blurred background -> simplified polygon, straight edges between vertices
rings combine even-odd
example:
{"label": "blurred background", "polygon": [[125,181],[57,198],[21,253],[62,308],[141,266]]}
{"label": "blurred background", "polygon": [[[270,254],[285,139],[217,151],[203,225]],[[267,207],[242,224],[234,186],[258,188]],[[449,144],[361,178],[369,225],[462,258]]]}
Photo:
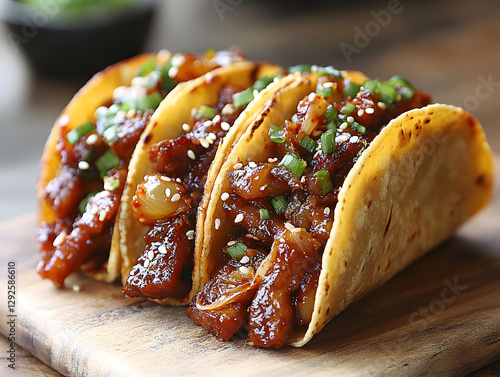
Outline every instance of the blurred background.
{"label": "blurred background", "polygon": [[399,74],[409,79],[415,86],[432,94],[435,101],[462,106],[473,113],[483,125],[494,151],[500,154],[500,128],[496,111],[500,105],[500,2],[493,0],[447,0],[437,1],[415,0],[353,1],[349,2],[312,0],[306,1],[226,0],[188,1],[182,0],[146,1],[124,0],[0,0],[0,220],[35,211],[35,186],[43,145],[55,120],[68,101],[93,73],[111,63],[143,51],[154,51],[165,48],[173,52],[202,52],[209,48],[241,47],[249,59],[270,61],[286,66],[302,63],[309,63],[361,70],[369,76],[384,78]]}

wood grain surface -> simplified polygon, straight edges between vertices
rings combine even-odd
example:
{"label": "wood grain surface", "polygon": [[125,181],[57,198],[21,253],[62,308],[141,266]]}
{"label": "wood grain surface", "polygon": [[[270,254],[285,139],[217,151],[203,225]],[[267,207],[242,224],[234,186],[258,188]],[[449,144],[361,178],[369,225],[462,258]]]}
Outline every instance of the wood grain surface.
{"label": "wood grain surface", "polygon": [[[334,320],[304,348],[297,349],[289,347],[279,350],[258,349],[246,345],[242,336],[222,344],[193,324],[184,314],[185,308],[162,307],[144,300],[123,298],[120,285],[106,285],[79,275],[69,277],[65,290],[57,290],[50,282],[41,280],[34,270],[38,259],[35,239],[35,215],[19,218],[0,224],[1,270],[0,289],[2,293],[0,331],[4,335],[8,334],[6,297],[7,287],[7,263],[12,260],[16,265],[16,340],[20,346],[62,374],[70,376],[96,376],[233,375],[243,376],[274,372],[294,376],[327,374],[374,376],[419,376],[424,375],[447,376],[464,375],[476,370],[500,357],[500,185],[497,181],[493,203],[443,244],[402,272],[382,287],[351,306]],[[497,158],[497,178],[500,172]]]}

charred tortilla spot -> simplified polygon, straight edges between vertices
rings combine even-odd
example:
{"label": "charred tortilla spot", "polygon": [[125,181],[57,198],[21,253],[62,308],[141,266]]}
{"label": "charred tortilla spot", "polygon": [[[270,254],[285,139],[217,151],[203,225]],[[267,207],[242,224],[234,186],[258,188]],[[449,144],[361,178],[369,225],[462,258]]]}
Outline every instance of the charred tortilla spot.
{"label": "charred tortilla spot", "polygon": [[383,236],[385,237],[388,231],[392,218],[393,207],[392,206],[390,212],[389,216],[385,229]]}
{"label": "charred tortilla spot", "polygon": [[486,181],[486,176],[483,174],[482,174],[476,179],[475,183],[480,186],[484,185]]}
{"label": "charred tortilla spot", "polygon": [[386,270],[388,270],[389,269],[391,264],[391,260],[388,260],[388,265],[387,263]]}
{"label": "charred tortilla spot", "polygon": [[144,144],[147,144],[152,140],[153,136],[150,132],[149,134],[145,135],[144,139],[143,140]]}
{"label": "charred tortilla spot", "polygon": [[425,118],[424,120],[424,124],[426,124],[430,123],[431,119],[429,118]]}
{"label": "charred tortilla spot", "polygon": [[328,316],[330,311],[330,307],[327,307],[326,311],[326,315]]}

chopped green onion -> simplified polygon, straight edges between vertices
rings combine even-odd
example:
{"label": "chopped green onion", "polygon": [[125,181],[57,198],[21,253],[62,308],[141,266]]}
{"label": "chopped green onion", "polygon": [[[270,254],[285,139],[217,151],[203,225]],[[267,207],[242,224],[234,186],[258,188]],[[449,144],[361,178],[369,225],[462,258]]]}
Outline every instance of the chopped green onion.
{"label": "chopped green onion", "polygon": [[109,180],[107,180],[104,184],[104,189],[108,191],[113,191],[120,187],[120,183],[119,179],[115,179],[111,181]]}
{"label": "chopped green onion", "polygon": [[398,91],[401,95],[403,99],[408,100],[412,98],[415,93],[415,88],[404,78],[400,76],[392,76],[386,83],[394,86]]}
{"label": "chopped green onion", "polygon": [[84,123],[68,132],[66,136],[67,139],[70,144],[74,144],[80,140],[82,138],[88,134],[96,130],[93,123],[89,121],[89,122]]}
{"label": "chopped green onion", "polygon": [[276,143],[283,143],[286,139],[284,132],[284,128],[285,127],[272,124],[270,126],[269,133],[270,140]]}
{"label": "chopped green onion", "polygon": [[351,128],[355,129],[355,130],[364,135],[367,133],[367,128],[362,125],[356,122],[352,122],[354,123],[350,124]]}
{"label": "chopped green onion", "polygon": [[235,244],[231,246],[226,248],[225,252],[230,255],[233,259],[238,259],[244,255],[247,252],[248,248],[243,242],[240,241]]}
{"label": "chopped green onion", "polygon": [[313,174],[317,178],[322,190],[322,195],[326,195],[328,193],[332,190],[333,190],[333,184],[332,184],[330,175],[329,171],[325,168],[324,168],[319,171]]}
{"label": "chopped green onion", "polygon": [[259,209],[260,220],[268,220],[270,219],[270,215],[268,210],[264,208],[260,208],[262,209]]}
{"label": "chopped green onion", "polygon": [[300,138],[299,144],[310,153],[315,153],[317,146],[318,148],[318,143],[312,139],[308,136],[304,136],[301,140]]}
{"label": "chopped green onion", "polygon": [[324,115],[325,119],[325,120],[330,121],[334,120],[337,117],[338,113],[335,107],[331,105],[329,106],[328,106],[327,110]]}
{"label": "chopped green onion", "polygon": [[341,72],[333,67],[334,66],[326,66],[324,67],[317,67],[317,69],[316,73],[320,76],[324,76],[326,75],[331,76],[337,78],[342,78]]}
{"label": "chopped green onion", "polygon": [[333,130],[333,132],[336,132],[337,130],[337,122],[335,120],[331,120],[333,121],[328,122],[326,126],[327,130]]}
{"label": "chopped green onion", "polygon": [[284,196],[280,195],[271,199],[271,203],[275,211],[278,216],[282,215],[286,210],[288,204]]}
{"label": "chopped green onion", "polygon": [[359,91],[361,87],[361,85],[360,84],[352,83],[350,80],[346,79],[344,81],[344,94],[346,97],[349,96],[353,98],[356,96]]}
{"label": "chopped green onion", "polygon": [[247,88],[247,89],[241,92],[233,94],[233,104],[235,108],[238,108],[242,106],[246,105],[251,102],[254,98],[253,93],[253,89],[251,88]]}
{"label": "chopped green onion", "polygon": [[150,109],[156,109],[161,102],[163,98],[159,92],[154,92],[146,96],[142,97],[136,99],[134,108],[136,109],[144,112]]}
{"label": "chopped green onion", "polygon": [[118,157],[110,150],[107,150],[102,156],[98,158],[96,162],[96,166],[98,169],[102,178],[103,177],[108,173],[108,171],[119,166],[120,162]]}
{"label": "chopped green onion", "polygon": [[197,110],[196,115],[197,115],[203,118],[212,119],[215,117],[216,113],[216,111],[212,108],[208,106],[204,105],[203,105]]}
{"label": "chopped green onion", "polygon": [[379,85],[378,86],[382,102],[383,102],[387,105],[390,105],[397,100],[399,94],[397,90],[392,86],[388,84],[383,83],[379,83]]}
{"label": "chopped green onion", "polygon": [[368,144],[366,140],[362,139],[360,139],[363,145],[363,146],[358,153],[357,152],[356,158],[360,157],[364,151],[367,147],[367,143]]}
{"label": "chopped green onion", "polygon": [[162,86],[169,91],[173,89],[177,84],[169,75],[169,71],[172,67],[172,57],[164,66],[160,71],[163,81]]}
{"label": "chopped green onion", "polygon": [[323,154],[327,154],[332,152],[336,150],[335,134],[335,130],[328,130],[322,134],[321,137],[321,142],[322,150]]}
{"label": "chopped green onion", "polygon": [[303,73],[311,73],[311,65],[305,64],[301,64],[297,65],[289,67],[289,73],[294,73],[298,72]]}
{"label": "chopped green onion", "polygon": [[334,92],[334,91],[332,87],[322,87],[316,91],[316,94],[320,96],[327,97],[333,96]]}
{"label": "chopped green onion", "polygon": [[297,177],[301,177],[302,174],[307,164],[306,162],[302,160],[291,154],[287,153],[282,160],[281,163],[284,166],[289,170]]}
{"label": "chopped green onion", "polygon": [[341,113],[345,115],[349,115],[352,114],[356,107],[354,103],[347,103],[340,111]]}
{"label": "chopped green onion", "polygon": [[117,129],[118,131],[119,126],[118,124],[114,124],[105,129],[103,133],[103,137],[106,143],[109,145],[116,142],[120,139],[117,134]]}
{"label": "chopped green onion", "polygon": [[144,76],[153,71],[156,69],[156,62],[153,60],[149,60],[137,69],[136,74],[138,76]]}
{"label": "chopped green onion", "polygon": [[91,192],[83,199],[82,199],[79,205],[79,209],[80,213],[84,213],[88,202],[90,198],[96,194],[97,194],[98,190],[95,190]]}
{"label": "chopped green onion", "polygon": [[261,76],[257,81],[256,80],[252,86],[253,91],[254,90],[256,90],[259,92],[266,88],[268,85],[272,83],[275,77],[276,76],[269,76],[263,75],[265,76]]}

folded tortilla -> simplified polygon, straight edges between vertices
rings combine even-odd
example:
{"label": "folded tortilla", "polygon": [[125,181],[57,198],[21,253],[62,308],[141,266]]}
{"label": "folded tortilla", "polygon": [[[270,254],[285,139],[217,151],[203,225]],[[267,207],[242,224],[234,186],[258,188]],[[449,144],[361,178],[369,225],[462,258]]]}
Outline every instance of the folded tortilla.
{"label": "folded tortilla", "polygon": [[[161,284],[171,279],[169,271],[159,271],[171,268],[159,265],[177,257],[172,254],[177,247],[171,244],[161,252],[161,242],[163,235],[159,234],[157,243],[147,250],[145,237],[158,221],[162,225],[162,218],[149,222],[134,215],[133,200],[137,190],[147,177],[159,177],[158,186],[167,182],[175,182],[178,188],[183,184],[180,178],[161,176],[154,164],[155,155],[150,151],[158,144],[185,140],[193,124],[197,109],[215,107],[218,103],[221,90],[225,87],[236,87],[250,91],[255,81],[263,77],[271,77],[281,73],[282,69],[275,65],[264,63],[238,62],[209,73],[187,83],[177,95],[162,103],[152,118],[137,147],[132,158],[126,186],[122,199],[119,221],[121,254],[123,262],[121,271],[125,294],[129,296],[138,296],[145,297],[161,304],[174,305],[183,305],[188,303],[199,288],[198,276],[190,271],[188,281],[182,281],[184,287],[188,283],[189,291],[175,288],[176,293],[167,293],[161,290]],[[221,147],[225,152],[234,143],[263,109],[265,102],[281,83],[272,83],[258,94],[251,94],[256,97],[245,107],[233,124],[228,124],[229,131],[222,140],[216,153],[216,160],[210,169],[217,172],[225,158],[220,153]],[[197,254],[201,248],[201,231],[206,213],[198,210],[196,218],[196,229],[189,230],[195,238],[194,253]],[[197,145],[205,143],[206,151],[210,151],[215,140],[204,134],[198,136]],[[161,189],[161,196],[168,189],[168,195],[159,200],[172,203],[175,190],[173,186]],[[210,196],[214,181],[208,178],[204,186],[204,196]],[[157,202],[148,210],[157,212],[161,205]],[[200,158],[191,151],[191,159]],[[211,124],[213,118],[209,117],[204,121]],[[183,208],[179,216],[191,209]],[[178,235],[178,241],[184,237],[184,233]],[[154,295],[145,291],[155,289]],[[168,228],[156,233],[169,232]],[[178,151],[185,156],[186,150]],[[221,124],[221,117],[219,116],[217,123]],[[208,173],[208,168],[201,175]],[[165,215],[168,219],[173,216]]]}
{"label": "folded tortilla", "polygon": [[[42,259],[37,269],[42,277],[51,279],[58,286],[62,286],[66,277],[71,273],[81,270],[97,279],[109,282],[116,280],[120,274],[121,260],[118,225],[115,221],[117,209],[106,211],[115,205],[106,199],[113,197],[119,202],[125,179],[106,178],[115,167],[123,171],[115,177],[126,175],[128,161],[135,145],[134,139],[165,95],[175,97],[182,87],[182,83],[233,61],[243,59],[240,53],[235,51],[208,52],[204,55],[176,54],[163,50],[156,54],[144,54],[118,63],[97,74],[79,90],[58,118],[45,145],[37,187],[39,240]],[[119,156],[112,153],[113,144],[125,139],[126,146]],[[103,227],[86,241],[85,229]],[[109,109],[117,100],[120,108],[113,120]],[[86,174],[93,174],[91,179],[96,181],[89,189],[87,177],[77,181]],[[101,129],[96,125],[97,113],[104,114]],[[95,155],[104,151],[105,156],[99,162]],[[64,204],[68,197],[72,197],[73,206]],[[96,174],[101,175],[100,188],[97,183]],[[88,143],[87,152],[79,143]],[[79,157],[80,162],[74,160],[77,154],[87,153]],[[94,203],[94,207],[86,209],[86,203]],[[84,250],[90,242],[92,250]],[[71,208],[62,210],[61,204]],[[81,152],[72,153],[75,148]]]}
{"label": "folded tortilla", "polygon": [[[292,329],[285,342],[297,347],[303,346],[331,320],[348,306],[382,284],[451,235],[457,227],[485,206],[491,198],[493,183],[493,158],[481,127],[475,118],[465,110],[450,105],[432,104],[405,112],[389,122],[355,161],[338,192],[338,201],[332,213],[333,222],[328,240],[322,251],[321,270],[314,294],[314,304],[309,324],[301,326],[292,325]],[[201,287],[226,290],[226,294],[216,300],[204,291],[205,302],[196,295],[187,313],[211,333],[222,339],[219,331],[210,326],[218,320],[216,310],[229,304],[237,304],[251,286],[263,286],[269,273],[282,273],[273,268],[273,259],[266,258],[259,268],[237,293],[235,288],[230,289],[214,277],[227,259],[223,252],[233,234],[238,234],[236,222],[241,220],[230,219],[222,205],[232,191],[227,174],[242,165],[265,162],[278,156],[272,155],[273,143],[269,136],[272,126],[282,125],[296,113],[298,102],[316,90],[319,76],[312,74],[295,74],[295,80],[277,91],[268,102],[265,110],[252,123],[234,146],[218,155],[222,166],[219,171],[213,171],[214,187],[210,196],[202,205],[206,216],[203,232],[203,243],[197,266]],[[286,237],[294,234],[306,241],[305,231],[299,227],[289,227],[277,237]],[[342,76],[354,83],[363,84],[367,78],[358,72],[342,72]],[[279,308],[278,296],[269,297],[269,308]],[[239,270],[244,274],[249,274],[249,269],[243,265]],[[204,325],[197,318],[199,314],[207,321]],[[263,263],[270,264],[261,271]],[[248,319],[255,324],[259,319]],[[236,270],[240,264],[233,262]]]}

